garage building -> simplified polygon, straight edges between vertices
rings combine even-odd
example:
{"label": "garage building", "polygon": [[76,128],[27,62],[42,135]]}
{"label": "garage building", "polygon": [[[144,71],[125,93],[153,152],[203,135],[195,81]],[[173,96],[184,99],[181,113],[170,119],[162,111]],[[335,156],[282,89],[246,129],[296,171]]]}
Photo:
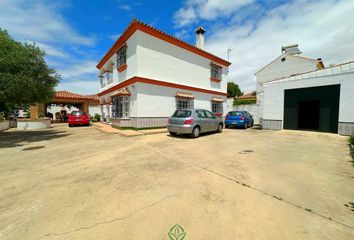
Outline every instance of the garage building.
{"label": "garage building", "polygon": [[262,84],[263,88],[262,121],[262,125],[263,129],[282,129],[309,130],[336,133],[344,135],[350,135],[354,134],[354,61],[337,65],[311,71],[304,73],[295,74],[289,77],[279,78]]}

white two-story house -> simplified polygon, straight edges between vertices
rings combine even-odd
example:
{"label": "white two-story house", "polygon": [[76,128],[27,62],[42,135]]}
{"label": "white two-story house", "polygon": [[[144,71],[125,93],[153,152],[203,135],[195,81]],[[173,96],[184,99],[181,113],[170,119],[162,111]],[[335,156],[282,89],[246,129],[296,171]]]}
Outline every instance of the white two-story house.
{"label": "white two-story house", "polygon": [[201,108],[210,110],[220,116],[227,111],[226,101],[227,97],[227,78],[228,68],[231,63],[203,50],[205,29],[198,27],[196,31],[197,47],[176,38],[137,20],[133,20],[127,28],[97,65],[101,87],[99,94],[102,113],[113,121],[111,125],[122,128],[149,128],[166,126],[168,118],[176,109],[193,108]]}

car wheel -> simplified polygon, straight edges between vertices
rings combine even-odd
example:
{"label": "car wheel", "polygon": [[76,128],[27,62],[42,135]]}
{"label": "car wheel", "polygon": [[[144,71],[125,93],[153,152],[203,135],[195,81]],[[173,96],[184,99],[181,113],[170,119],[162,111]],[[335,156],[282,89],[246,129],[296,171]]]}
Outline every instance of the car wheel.
{"label": "car wheel", "polygon": [[172,136],[176,136],[178,134],[175,132],[170,132],[168,133]]}
{"label": "car wheel", "polygon": [[229,128],[229,125],[225,125],[225,128]]}
{"label": "car wheel", "polygon": [[221,124],[218,125],[217,133],[221,133],[223,129],[223,125]]}
{"label": "car wheel", "polygon": [[243,128],[246,129],[247,129],[247,123],[244,123],[244,124]]}
{"label": "car wheel", "polygon": [[198,138],[200,135],[200,129],[197,125],[196,127],[194,127],[192,132],[191,135],[193,138]]}
{"label": "car wheel", "polygon": [[72,124],[69,124],[69,127],[72,127]]}

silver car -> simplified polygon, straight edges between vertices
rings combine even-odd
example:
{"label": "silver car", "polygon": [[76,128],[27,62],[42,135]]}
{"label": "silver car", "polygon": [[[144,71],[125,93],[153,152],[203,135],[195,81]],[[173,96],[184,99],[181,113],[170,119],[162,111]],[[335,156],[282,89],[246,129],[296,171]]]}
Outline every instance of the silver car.
{"label": "silver car", "polygon": [[167,127],[169,132],[172,136],[179,134],[189,134],[196,139],[201,133],[210,132],[222,132],[223,127],[223,123],[222,119],[216,116],[211,112],[207,110],[201,109],[185,109],[183,110],[176,110],[173,115],[169,118]]}

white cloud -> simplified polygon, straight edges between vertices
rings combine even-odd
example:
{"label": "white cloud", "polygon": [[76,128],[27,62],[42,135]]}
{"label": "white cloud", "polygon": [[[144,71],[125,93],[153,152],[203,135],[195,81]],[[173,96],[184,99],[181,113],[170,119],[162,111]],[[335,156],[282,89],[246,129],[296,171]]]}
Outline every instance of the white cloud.
{"label": "white cloud", "polygon": [[68,66],[67,66],[63,69],[58,69],[58,71],[61,75],[62,78],[67,79],[71,79],[80,78],[97,79],[98,71],[96,68],[97,62],[95,61],[90,61],[89,59],[89,61],[74,63]]}
{"label": "white cloud", "polygon": [[130,11],[131,9],[130,5],[126,4],[122,4],[118,6],[119,9],[127,11]]}
{"label": "white cloud", "polygon": [[189,24],[193,23],[197,18],[197,15],[193,7],[188,7],[186,8],[182,8],[178,10],[174,16],[175,22],[175,23],[178,27],[182,27]]}
{"label": "white cloud", "polygon": [[234,12],[244,6],[250,4],[255,0],[194,0],[188,0],[184,2],[184,6],[177,11],[174,16],[175,23],[177,27],[182,27],[186,25],[190,24],[194,22],[198,19],[203,19],[212,20],[221,17],[225,17],[229,16]]}
{"label": "white cloud", "polygon": [[60,12],[64,7],[73,7],[70,4],[65,6],[66,2],[62,1],[36,0],[0,0],[0,18],[1,28],[8,30],[9,34],[18,41],[25,42],[35,42],[40,48],[46,52],[46,60],[49,66],[54,67],[61,76],[63,80],[59,83],[58,89],[67,90],[84,94],[97,93],[99,88],[97,77],[96,61],[97,53],[95,53],[91,47],[95,46],[96,38],[82,34],[71,26],[69,22],[62,16]]}
{"label": "white cloud", "polygon": [[179,39],[183,39],[181,40],[188,38],[189,36],[189,32],[187,30],[183,29],[182,30],[175,33],[175,37]]}
{"label": "white cloud", "polygon": [[46,55],[55,57],[64,58],[66,59],[69,58],[69,55],[63,51],[59,49],[49,45],[42,43],[37,42],[36,45],[40,48],[45,51]]}
{"label": "white cloud", "polygon": [[100,88],[98,78],[98,71],[95,66],[96,66],[97,62],[93,61],[84,61],[82,62],[77,62],[58,70],[61,75],[63,79],[59,84],[56,89],[59,90],[65,90],[81,94],[94,94],[98,92]]}
{"label": "white cloud", "polygon": [[[254,73],[280,55],[280,49],[282,45],[297,43],[304,56],[315,58],[321,57],[327,66],[330,63],[337,63],[354,60],[354,19],[353,15],[354,9],[354,1],[340,0],[307,1],[303,0],[295,0],[269,10],[264,9],[265,11],[264,15],[256,19],[243,19],[243,21],[232,21],[234,17],[240,17],[237,10],[230,16],[231,22],[224,21],[224,25],[215,27],[217,21],[209,22],[207,30],[206,50],[226,59],[227,57],[227,50],[230,46],[232,50],[230,57],[231,64],[229,79],[239,84],[244,91],[256,90],[256,80]],[[251,5],[247,7],[252,11]],[[254,6],[256,9],[260,6]]]}
{"label": "white cloud", "polygon": [[57,4],[43,0],[38,1],[12,0],[0,0],[0,19],[1,27],[9,31],[10,34],[20,41],[28,41],[60,43],[65,43],[89,46],[93,46],[95,43],[95,38],[90,36],[85,36],[80,34],[72,28],[58,12],[61,7]]}
{"label": "white cloud", "polygon": [[60,82],[58,86],[56,88],[57,91],[62,90],[64,90],[76,93],[85,95],[92,94],[97,94],[99,89],[99,83],[98,81],[82,80],[84,81],[79,80],[77,81],[66,81]]}
{"label": "white cloud", "polygon": [[122,35],[120,34],[112,34],[114,35],[109,35],[108,38],[114,41],[115,41]]}

